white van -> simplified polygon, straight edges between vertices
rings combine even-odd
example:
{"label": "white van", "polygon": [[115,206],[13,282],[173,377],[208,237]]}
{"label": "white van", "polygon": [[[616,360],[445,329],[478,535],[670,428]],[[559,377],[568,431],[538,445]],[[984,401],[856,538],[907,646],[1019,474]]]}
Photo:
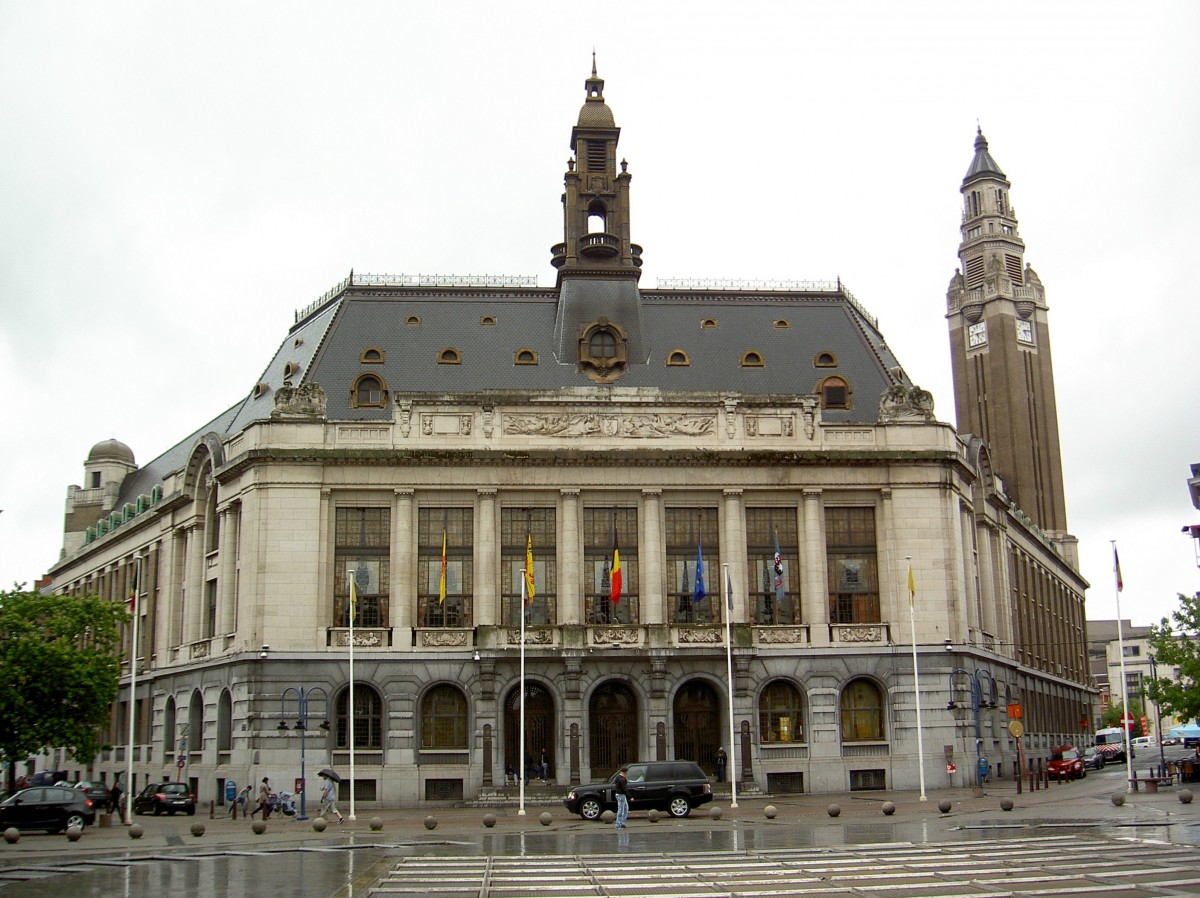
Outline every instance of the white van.
{"label": "white van", "polygon": [[1146,736],[1139,736],[1131,739],[1131,746],[1135,751],[1149,751],[1157,748],[1158,744],[1156,740],[1152,737]]}

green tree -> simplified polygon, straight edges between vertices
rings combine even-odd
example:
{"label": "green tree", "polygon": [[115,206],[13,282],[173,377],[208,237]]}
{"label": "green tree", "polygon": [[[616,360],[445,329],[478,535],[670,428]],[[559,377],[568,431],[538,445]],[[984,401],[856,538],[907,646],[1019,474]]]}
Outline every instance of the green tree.
{"label": "green tree", "polygon": [[94,597],[49,596],[17,588],[0,594],[0,758],[9,763],[9,790],[13,787],[16,766],[30,755],[63,746],[80,762],[88,763],[99,749],[99,729],[108,722],[111,706],[117,697],[120,673],[121,624],[129,617],[120,604]]}
{"label": "green tree", "polygon": [[[1124,716],[1124,705],[1120,700],[1114,698],[1108,705],[1102,715],[1102,726],[1107,727],[1121,727]],[[1130,711],[1135,721],[1140,720],[1142,713],[1141,705],[1137,698],[1130,697]]]}
{"label": "green tree", "polygon": [[[1149,697],[1160,704],[1161,710],[1188,722],[1200,717],[1200,594],[1190,597],[1179,594],[1180,608],[1156,625],[1151,626],[1148,639],[1159,673],[1169,674],[1148,681],[1147,692]],[[1178,669],[1178,677],[1171,675]]]}

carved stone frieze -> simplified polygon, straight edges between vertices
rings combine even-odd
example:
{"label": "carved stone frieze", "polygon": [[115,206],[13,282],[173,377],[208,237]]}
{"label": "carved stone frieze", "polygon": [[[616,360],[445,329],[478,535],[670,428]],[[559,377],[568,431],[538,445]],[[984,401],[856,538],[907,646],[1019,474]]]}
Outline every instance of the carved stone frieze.
{"label": "carved stone frieze", "polygon": [[210,653],[210,645],[206,640],[205,642],[195,643],[190,646],[189,654],[191,659],[201,659],[209,657]]}
{"label": "carved stone frieze", "polygon": [[746,431],[748,437],[784,437],[791,438],[794,434],[794,418],[790,415],[759,415],[755,416],[748,416],[746,420]]}
{"label": "carved stone frieze", "polygon": [[872,642],[877,643],[883,641],[883,628],[879,626],[837,626],[833,628],[837,642],[850,643],[865,643]]}
{"label": "carved stone frieze", "polygon": [[609,645],[613,644],[636,645],[640,642],[640,630],[635,628],[599,627],[591,629],[591,643],[597,645]]}
{"label": "carved stone frieze", "polygon": [[287,384],[278,388],[274,394],[274,406],[271,412],[271,419],[302,420],[320,420],[326,417],[327,398],[323,388],[318,384],[309,382],[297,387],[293,387]]}
{"label": "carved stone frieze", "polygon": [[[553,630],[549,628],[526,628],[524,632],[524,641],[526,645],[553,645],[554,641]],[[507,630],[507,642],[511,645],[520,645],[522,632],[518,627]]]}
{"label": "carved stone frieze", "polygon": [[715,644],[723,641],[723,633],[715,627],[680,627],[678,631],[678,642],[689,644]]}
{"label": "carved stone frieze", "polygon": [[420,418],[422,434],[426,436],[469,436],[472,429],[472,416],[468,414],[421,414]]}
{"label": "carved stone frieze", "polygon": [[521,436],[542,436],[576,438],[599,436],[639,439],[662,439],[676,437],[701,437],[710,434],[715,427],[715,418],[710,415],[643,413],[611,414],[577,413],[520,413],[503,415],[503,431],[506,435]]}
{"label": "carved stone frieze", "polygon": [[755,629],[757,640],[760,644],[800,644],[807,643],[807,628],[803,627],[759,627]]}
{"label": "carved stone frieze", "polygon": [[410,400],[403,400],[398,403],[398,417],[402,436],[405,438],[409,437],[411,431],[412,403]]}
{"label": "carved stone frieze", "polygon": [[[354,647],[381,647],[387,645],[387,629],[355,628],[354,633]],[[350,646],[350,631],[346,629],[333,630],[333,637],[332,642],[334,646],[345,647]]]}
{"label": "carved stone frieze", "polygon": [[419,642],[422,647],[467,647],[470,643],[471,631],[465,630],[437,629],[433,630],[419,630]]}
{"label": "carved stone frieze", "polygon": [[492,437],[494,429],[494,409],[489,406],[485,406],[482,411],[482,425],[484,436],[489,439]]}

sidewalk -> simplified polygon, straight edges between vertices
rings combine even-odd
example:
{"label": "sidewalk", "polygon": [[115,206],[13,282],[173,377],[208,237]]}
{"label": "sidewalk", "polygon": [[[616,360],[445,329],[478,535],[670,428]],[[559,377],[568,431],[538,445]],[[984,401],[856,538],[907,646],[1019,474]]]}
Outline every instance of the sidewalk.
{"label": "sidewalk", "polygon": [[[842,827],[869,822],[922,823],[928,841],[959,838],[963,828],[1038,826],[1056,822],[1077,825],[1091,822],[1099,826],[1180,825],[1197,827],[1194,843],[1200,843],[1200,803],[1181,804],[1178,787],[1155,794],[1127,793],[1122,807],[1111,801],[1114,791],[1124,792],[1124,779],[1094,774],[1086,779],[1017,795],[1013,781],[994,782],[980,797],[962,788],[928,790],[926,802],[914,791],[740,797],[736,809],[724,795],[680,821],[662,815],[657,824],[635,810],[630,819],[631,827],[715,831],[750,826],[782,826],[793,825]],[[88,827],[78,842],[70,842],[64,834],[24,833],[15,845],[0,841],[0,866],[27,865],[102,856],[141,857],[167,852],[201,854],[238,851],[254,852],[421,842],[434,844],[455,839],[477,839],[486,835],[541,832],[565,835],[597,832],[601,824],[584,821],[559,806],[527,804],[523,817],[514,803],[489,808],[444,806],[400,809],[358,809],[357,820],[328,824],[323,833],[314,831],[312,822],[272,816],[263,834],[254,834],[251,821],[206,814],[133,818],[145,830],[141,839],[133,839],[124,824]],[[885,816],[882,809],[887,801],[895,805],[894,814]],[[203,824],[203,836],[191,835],[192,824]],[[1012,799],[1013,810],[1002,811],[1001,799]],[[496,817],[494,828],[483,825],[488,813]],[[950,802],[950,811],[944,815],[938,808],[942,801]],[[776,809],[772,820],[763,813],[769,804]],[[383,823],[379,832],[370,828],[374,817]],[[436,829],[425,827],[427,816],[436,819]],[[841,808],[836,819],[829,814],[831,804]],[[551,814],[548,827],[539,822],[543,813]],[[720,808],[720,819],[712,819],[712,808]]]}

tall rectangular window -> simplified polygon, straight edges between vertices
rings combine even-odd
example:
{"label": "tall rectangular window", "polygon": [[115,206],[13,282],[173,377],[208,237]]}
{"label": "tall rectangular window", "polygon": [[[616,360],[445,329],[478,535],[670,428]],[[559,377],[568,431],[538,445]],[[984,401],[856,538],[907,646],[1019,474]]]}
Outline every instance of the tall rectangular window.
{"label": "tall rectangular window", "polygon": [[875,512],[871,507],[832,507],[825,510],[826,542],[830,604],[830,623],[840,624],[881,623],[879,598],[876,547]]}
{"label": "tall rectangular window", "polygon": [[390,579],[390,509],[383,507],[342,507],[335,510],[335,594],[333,627],[350,627],[350,576],[355,577],[357,605],[354,627],[390,627],[389,605]]}
{"label": "tall rectangular window", "polygon": [[[420,508],[418,516],[418,626],[425,628],[453,627],[472,627],[473,567],[473,507],[459,508]],[[443,562],[445,571],[445,598],[441,597]]]}
{"label": "tall rectangular window", "polygon": [[218,581],[206,581],[205,610],[203,624],[203,638],[212,638],[216,632],[218,589]]}
{"label": "tall rectangular window", "polygon": [[671,611],[671,622],[675,624],[712,624],[720,621],[721,595],[723,588],[719,554],[718,516],[716,508],[667,508],[665,512],[667,593],[668,607]]}
{"label": "tall rectangular window", "polygon": [[527,609],[525,622],[527,626],[544,626],[557,624],[556,512],[554,508],[501,508],[502,620],[506,626],[521,627],[522,578],[530,554],[533,559],[533,595],[530,599],[526,588]]}
{"label": "tall rectangular window", "polygon": [[[618,624],[637,624],[639,620],[639,581],[637,508],[584,508],[584,566],[585,620],[592,625]],[[620,593],[613,603],[613,573],[614,553],[619,561]]]}
{"label": "tall rectangular window", "polygon": [[[750,579],[748,592],[750,603],[749,613],[754,622],[761,625],[792,625],[800,622],[800,604],[798,600],[799,566],[797,514],[795,508],[746,508],[747,551]],[[777,571],[775,557],[777,546],[780,557]]]}

